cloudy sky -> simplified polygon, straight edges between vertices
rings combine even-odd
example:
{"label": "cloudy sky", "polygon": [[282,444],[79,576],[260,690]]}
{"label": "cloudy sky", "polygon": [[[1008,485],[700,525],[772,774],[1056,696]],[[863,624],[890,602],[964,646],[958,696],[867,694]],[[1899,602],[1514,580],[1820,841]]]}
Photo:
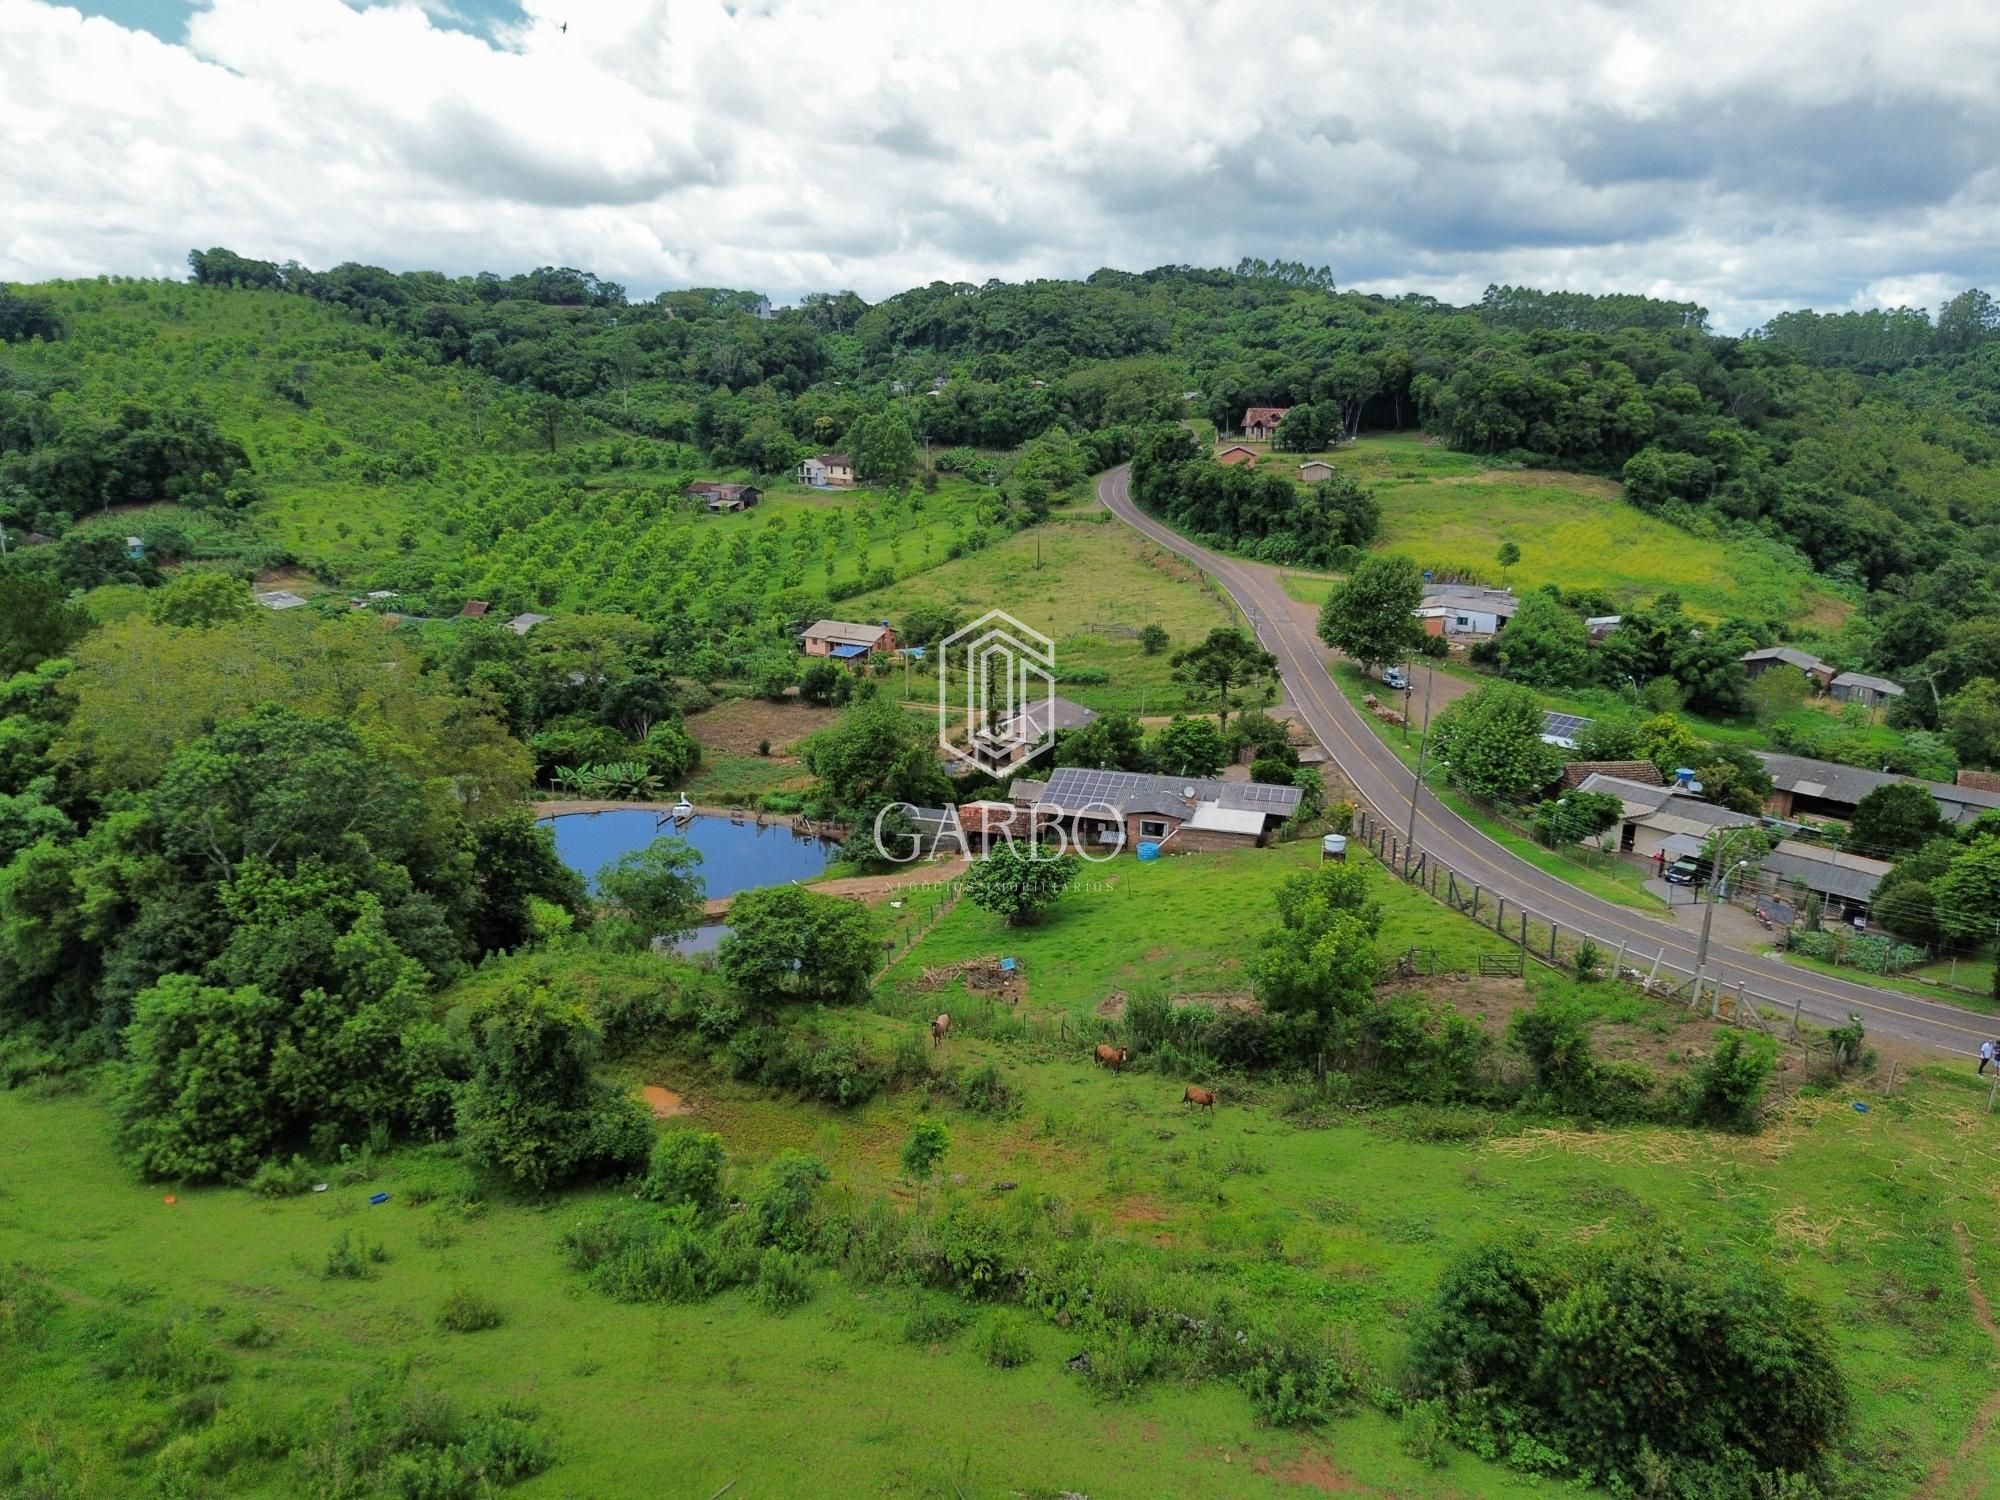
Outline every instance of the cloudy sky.
{"label": "cloudy sky", "polygon": [[1969,284],[2000,285],[2000,5],[1926,1],[1408,0],[1340,5],[1271,0],[1034,0],[949,4],[867,0],[140,0],[0,0],[0,278],[182,273],[190,245],[323,266],[345,259],[458,273],[568,263],[625,282],[635,294],[689,284],[759,287],[778,297],[848,286],[873,299],[917,283],[1283,257],[1331,266],[1340,285],[1474,299],[1489,281],[1642,292],[1703,302],[1718,330],[1737,331],[1789,306],[1931,305]]}

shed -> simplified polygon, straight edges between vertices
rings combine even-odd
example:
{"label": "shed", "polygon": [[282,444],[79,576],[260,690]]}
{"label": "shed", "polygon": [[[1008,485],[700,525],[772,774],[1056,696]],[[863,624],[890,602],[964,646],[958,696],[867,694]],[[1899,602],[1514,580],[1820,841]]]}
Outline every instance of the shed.
{"label": "shed", "polygon": [[1303,463],[1299,469],[1299,478],[1305,483],[1319,483],[1332,479],[1335,473],[1334,467],[1326,461],[1314,459]]}
{"label": "shed", "polygon": [[486,616],[490,608],[489,602],[482,600],[469,600],[463,606],[460,612],[461,618],[482,618]]}
{"label": "shed", "polygon": [[1855,672],[1845,672],[1833,678],[1828,688],[1829,695],[1838,700],[1857,702],[1872,708],[1891,699],[1903,696],[1905,690],[1899,684],[1883,678]]}
{"label": "shed", "polygon": [[1229,466],[1236,466],[1248,463],[1254,463],[1258,456],[1255,450],[1240,444],[1223,447],[1214,456],[1214,462]]}
{"label": "shed", "polygon": [[546,615],[534,613],[523,613],[508,621],[508,628],[517,635],[524,636],[537,626],[550,618]]}

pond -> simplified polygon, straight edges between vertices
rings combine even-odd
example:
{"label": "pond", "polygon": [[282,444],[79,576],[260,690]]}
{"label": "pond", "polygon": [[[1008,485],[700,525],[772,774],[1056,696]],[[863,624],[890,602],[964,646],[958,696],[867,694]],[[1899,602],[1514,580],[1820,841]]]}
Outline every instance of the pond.
{"label": "pond", "polygon": [[784,824],[759,825],[751,818],[738,823],[726,817],[696,816],[678,824],[661,811],[636,808],[568,814],[541,820],[553,827],[558,854],[566,865],[582,874],[593,887],[596,873],[624,853],[643,848],[660,837],[680,836],[702,855],[701,872],[709,898],[729,896],[745,890],[806,880],[817,875],[839,854],[837,843],[797,833]]}

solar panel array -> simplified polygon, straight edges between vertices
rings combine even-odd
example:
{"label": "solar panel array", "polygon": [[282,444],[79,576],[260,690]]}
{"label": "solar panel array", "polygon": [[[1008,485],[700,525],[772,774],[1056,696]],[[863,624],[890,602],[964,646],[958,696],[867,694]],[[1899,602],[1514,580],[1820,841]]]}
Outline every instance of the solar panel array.
{"label": "solar panel array", "polygon": [[1234,795],[1241,800],[1254,803],[1271,803],[1283,805],[1298,799],[1299,793],[1297,788],[1257,783],[1248,783],[1234,786]]}
{"label": "solar panel array", "polygon": [[1255,783],[1216,783],[1199,778],[1176,778],[1142,773],[1081,768],[1058,768],[1051,772],[1043,795],[1045,802],[1073,808],[1096,800],[1116,805],[1121,798],[1134,794],[1179,797],[1192,786],[1198,799],[1211,799],[1221,795],[1232,802],[1288,808],[1301,798],[1297,788]]}
{"label": "solar panel array", "polygon": [[1547,710],[1543,717],[1544,721],[1542,733],[1546,736],[1573,741],[1581,731],[1591,723],[1592,719]]}

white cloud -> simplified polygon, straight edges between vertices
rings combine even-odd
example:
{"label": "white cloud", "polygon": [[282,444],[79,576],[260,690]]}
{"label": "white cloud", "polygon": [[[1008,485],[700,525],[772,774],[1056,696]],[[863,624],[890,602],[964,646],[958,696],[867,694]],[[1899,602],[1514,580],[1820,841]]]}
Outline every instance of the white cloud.
{"label": "white cloud", "polygon": [[779,296],[848,285],[873,298],[928,280],[1057,275],[1264,254],[1331,264],[1342,283],[1470,299],[1489,281],[1646,290],[1704,301],[1720,328],[1740,328],[1784,307],[1862,305],[2000,278],[2000,175],[1985,144],[2000,137],[2000,7],[1914,4],[1888,11],[1853,0],[1748,8],[1715,0],[1601,0],[1555,13],[1531,0],[1360,3],[1332,13],[1305,0],[1017,0],[1005,6],[926,6],[877,0],[534,0],[489,39],[450,26],[438,0],[353,7],[340,0],[205,0],[178,46],[38,0],[0,0],[0,276],[180,272],[187,247],[220,244],[264,258],[507,271],[550,262],[588,267],[640,290],[691,283],[759,286]]}

